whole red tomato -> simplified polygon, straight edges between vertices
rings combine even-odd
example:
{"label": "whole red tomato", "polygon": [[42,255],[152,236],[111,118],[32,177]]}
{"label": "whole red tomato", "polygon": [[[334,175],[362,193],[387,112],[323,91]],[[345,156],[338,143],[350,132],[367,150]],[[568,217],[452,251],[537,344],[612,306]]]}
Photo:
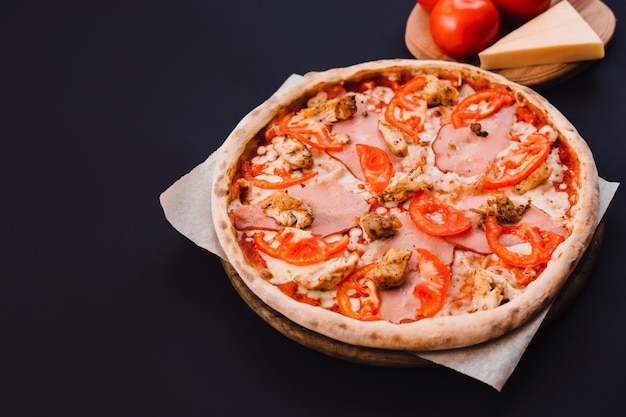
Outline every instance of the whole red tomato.
{"label": "whole red tomato", "polygon": [[420,6],[429,12],[433,10],[432,9],[434,6],[439,0],[417,0]]}
{"label": "whole red tomato", "polygon": [[504,22],[514,26],[518,26],[547,10],[550,6],[552,0],[492,0],[500,12],[501,17]]}
{"label": "whole red tomato", "polygon": [[439,0],[432,9],[429,20],[430,33],[436,45],[446,54],[454,58],[468,58],[474,56],[479,52],[494,43],[497,38],[500,27],[500,17],[496,6],[489,0]]}

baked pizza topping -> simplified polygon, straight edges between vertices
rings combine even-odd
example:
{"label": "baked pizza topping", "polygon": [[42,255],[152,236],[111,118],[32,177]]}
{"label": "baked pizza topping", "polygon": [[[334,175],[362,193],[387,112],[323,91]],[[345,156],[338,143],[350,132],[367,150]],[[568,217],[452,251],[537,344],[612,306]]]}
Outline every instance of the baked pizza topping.
{"label": "baked pizza topping", "polygon": [[377,288],[386,289],[397,287],[403,284],[409,261],[412,255],[411,251],[407,249],[391,248],[386,250],[381,259],[375,266],[373,270],[373,279],[377,287]]}
{"label": "baked pizza topping", "polygon": [[386,216],[373,212],[368,211],[360,216],[358,222],[361,228],[370,240],[376,240],[388,238],[392,236],[402,227],[402,223],[395,216],[391,215]]}
{"label": "baked pizza topping", "polygon": [[300,199],[292,198],[283,190],[277,190],[261,204],[261,209],[264,215],[270,217],[274,218],[277,224],[284,226],[302,229],[310,225],[313,220],[313,216],[312,211],[309,206]]}
{"label": "baked pizza topping", "polygon": [[404,323],[431,317],[467,314],[496,308],[523,294],[532,281],[539,280],[557,247],[573,233],[570,209],[577,199],[578,161],[546,116],[519,92],[483,81],[463,78],[460,71],[394,73],[329,85],[306,98],[300,108],[287,109],[261,131],[239,162],[239,170],[233,184],[228,212],[244,254],[266,280],[296,300],[358,320]]}

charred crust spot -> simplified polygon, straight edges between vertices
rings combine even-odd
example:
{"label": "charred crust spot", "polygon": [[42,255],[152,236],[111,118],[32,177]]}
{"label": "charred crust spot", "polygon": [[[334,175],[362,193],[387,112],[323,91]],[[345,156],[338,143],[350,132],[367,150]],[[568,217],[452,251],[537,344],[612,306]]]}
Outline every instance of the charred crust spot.
{"label": "charred crust spot", "polygon": [[228,230],[231,226],[230,224],[224,221],[220,221],[217,226],[221,230]]}
{"label": "charred crust spot", "polygon": [[228,195],[228,189],[221,187],[215,189],[215,193],[219,198],[224,197]]}
{"label": "charred crust spot", "polygon": [[377,332],[371,332],[369,335],[369,339],[373,340],[374,341],[381,339],[381,335]]}
{"label": "charred crust spot", "polygon": [[522,314],[521,310],[517,307],[511,309],[508,315],[504,318],[491,323],[489,333],[494,335],[499,334],[501,335],[507,333],[515,328],[515,324],[517,320],[512,320]]}

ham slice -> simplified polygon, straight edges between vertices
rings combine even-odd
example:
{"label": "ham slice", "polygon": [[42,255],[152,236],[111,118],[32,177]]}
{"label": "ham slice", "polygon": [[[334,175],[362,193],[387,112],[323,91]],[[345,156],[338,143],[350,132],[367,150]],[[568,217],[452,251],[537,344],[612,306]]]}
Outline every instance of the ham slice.
{"label": "ham slice", "polygon": [[261,229],[266,230],[280,230],[284,226],[278,225],[273,218],[266,216],[262,211],[259,204],[253,204],[249,205],[242,205],[234,209],[229,212],[230,217],[235,227],[239,230]]}
{"label": "ham slice", "polygon": [[442,126],[436,138],[432,144],[432,148],[435,154],[435,163],[443,172],[453,172],[466,177],[476,176],[485,173],[498,154],[509,146],[511,137],[510,132],[512,125],[515,121],[516,105],[512,105],[503,108],[496,113],[479,121],[482,131],[489,133],[485,138],[470,131],[469,125],[456,130],[452,124]]}
{"label": "ham slice", "polygon": [[[311,225],[307,229],[322,236],[326,236],[335,233],[342,232],[352,227],[356,226],[356,219],[363,213],[369,210],[369,203],[367,203],[362,195],[351,191],[336,183],[314,183],[305,187],[297,186],[290,187],[286,190],[291,197],[303,199],[306,204],[312,209],[314,219]],[[322,222],[317,220],[316,213],[323,213],[324,215]]]}
{"label": "ham slice", "polygon": [[[357,224],[356,219],[363,213],[369,211],[369,205],[362,195],[351,191],[336,183],[316,182],[311,182],[304,187],[297,185],[285,189],[289,196],[301,199],[311,208],[314,218],[313,223],[305,229],[322,236],[326,236],[348,230]],[[260,208],[262,202],[240,206],[230,211],[230,216],[236,228],[240,230],[258,229],[269,230],[279,230],[284,227],[276,223],[274,219],[265,215]],[[322,222],[317,220],[316,213],[324,213]]]}
{"label": "ham slice", "polygon": [[332,125],[332,134],[346,134],[350,136],[350,141],[343,145],[343,151],[330,151],[329,154],[343,163],[354,176],[362,181],[365,181],[360,165],[358,154],[356,150],[356,144],[366,144],[377,147],[384,150],[389,156],[394,168],[394,172],[402,171],[402,158],[391,153],[378,128],[379,114],[372,111],[367,112],[366,105],[357,99],[357,112],[349,119],[337,122]]}
{"label": "ham slice", "polygon": [[570,232],[565,226],[563,222],[556,218],[550,216],[542,210],[532,205],[523,215],[522,221],[538,227],[539,229],[549,231],[565,237],[569,236]]}
{"label": "ham slice", "polygon": [[446,238],[448,242],[458,247],[476,252],[482,254],[489,254],[493,252],[487,242],[485,232],[478,227],[476,222],[474,222],[473,226],[464,233]]}
{"label": "ham slice", "polygon": [[380,291],[379,295],[381,303],[379,314],[382,319],[395,323],[399,323],[404,319],[410,319],[415,320],[416,310],[421,307],[420,300],[413,295],[413,290],[420,280],[420,271],[413,269],[405,273],[405,282],[399,287],[393,289]]}

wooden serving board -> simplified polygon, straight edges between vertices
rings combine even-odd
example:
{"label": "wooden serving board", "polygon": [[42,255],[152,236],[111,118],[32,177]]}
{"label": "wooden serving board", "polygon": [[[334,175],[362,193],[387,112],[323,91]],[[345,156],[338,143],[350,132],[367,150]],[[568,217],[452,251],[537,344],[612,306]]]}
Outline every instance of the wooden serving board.
{"label": "wooden serving board", "polygon": [[[249,289],[229,262],[222,260],[222,264],[232,284],[238,293],[250,308],[266,322],[285,336],[309,348],[335,358],[367,365],[405,368],[433,366],[433,363],[417,356],[411,352],[379,349],[357,346],[338,341],[300,326],[268,306]],[[548,324],[562,313],[579,293],[587,282],[596,263],[603,238],[605,222],[601,222],[595,233],[592,241],[586,252],[576,268],[563,287],[543,322],[542,327]]]}
{"label": "wooden serving board", "polygon": [[[592,65],[596,61],[579,61],[581,62],[530,66],[497,70],[492,70],[492,72],[498,73],[512,81],[540,90],[557,84],[577,74]],[[405,44],[413,56],[418,59],[437,59],[451,61],[459,61],[441,52],[432,39],[429,28],[429,13],[416,3],[407,21],[405,36]],[[599,0],[569,0],[572,5],[591,26],[606,46],[612,38],[615,30],[616,22],[615,16],[609,7]],[[461,61],[479,66],[479,58],[475,58]],[[500,36],[504,36],[513,29],[504,27]],[[551,5],[555,4],[562,0],[553,0]]]}

